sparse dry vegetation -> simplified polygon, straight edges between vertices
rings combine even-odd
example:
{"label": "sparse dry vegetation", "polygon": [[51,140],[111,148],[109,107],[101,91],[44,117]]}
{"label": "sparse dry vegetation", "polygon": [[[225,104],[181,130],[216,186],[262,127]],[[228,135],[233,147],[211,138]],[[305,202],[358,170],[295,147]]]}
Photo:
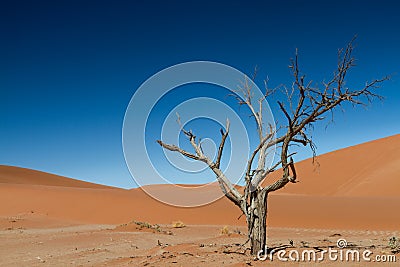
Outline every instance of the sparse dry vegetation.
{"label": "sparse dry vegetation", "polygon": [[130,225],[134,225],[135,227],[135,229],[142,230],[149,230],[153,232],[154,233],[160,233],[169,235],[173,235],[174,234],[170,231],[163,230],[160,225],[156,224],[152,224],[147,222],[133,221],[132,221],[129,223],[120,225],[116,228],[114,229],[119,230],[126,231],[127,228],[128,230]]}
{"label": "sparse dry vegetation", "polygon": [[138,229],[142,229],[145,228],[154,230],[158,232],[161,232],[161,229],[159,225],[155,224],[153,225],[147,222],[144,222],[134,221],[132,222],[138,226]]}
{"label": "sparse dry vegetation", "polygon": [[173,222],[172,223],[172,227],[175,228],[183,228],[187,226],[181,221],[175,221]]}
{"label": "sparse dry vegetation", "polygon": [[389,239],[389,243],[388,245],[392,252],[395,253],[399,253],[400,251],[400,242],[399,238],[398,238],[394,236]]}
{"label": "sparse dry vegetation", "polygon": [[228,226],[224,226],[221,230],[221,234],[225,235],[229,235],[230,234],[230,230],[229,230]]}

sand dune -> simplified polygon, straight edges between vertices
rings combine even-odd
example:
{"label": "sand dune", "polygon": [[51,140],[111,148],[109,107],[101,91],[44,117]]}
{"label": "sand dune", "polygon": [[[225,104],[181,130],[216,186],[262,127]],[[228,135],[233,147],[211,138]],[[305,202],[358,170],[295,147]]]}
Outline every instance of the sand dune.
{"label": "sand dune", "polygon": [[[236,218],[240,215],[239,211],[229,203],[224,200],[216,202],[208,206],[193,208],[179,208],[170,206],[159,202],[150,197],[140,189],[125,190],[117,189],[96,189],[40,186],[18,185],[10,185],[4,184],[0,186],[0,202],[10,204],[0,206],[0,215],[7,215],[31,213],[47,215],[50,217],[86,223],[113,224],[128,222],[132,220],[137,220],[148,221],[154,223],[168,223],[178,220],[183,220],[187,223],[194,224],[233,224],[237,222]],[[168,186],[164,186],[164,190],[168,191]]]}
{"label": "sand dune", "polygon": [[[399,192],[400,156],[396,153],[400,147],[400,134],[391,137],[332,152],[319,157],[319,172],[314,172],[310,160],[298,163],[299,183],[290,185],[280,192],[271,194],[269,201],[268,221],[271,226],[287,227],[377,230],[398,230],[400,196]],[[35,216],[36,223],[39,219],[46,228],[45,218],[49,218],[49,227],[56,222],[99,224],[119,224],[134,220],[165,224],[180,220],[187,224],[245,225],[244,218],[236,219],[241,215],[238,209],[225,198],[219,200],[208,205],[194,208],[177,208],[159,202],[151,198],[141,188],[128,190],[102,186],[31,170],[5,166],[0,167],[0,217],[7,218],[18,216],[27,222]],[[170,194],[173,185],[157,185],[152,188],[164,194]],[[3,223],[0,227],[8,227]],[[37,223],[31,226],[39,227]]]}
{"label": "sand dune", "polygon": [[[16,185],[0,185],[0,202],[8,204],[0,206],[0,216],[8,216],[23,215],[29,219],[29,214],[45,216],[75,223],[102,224],[119,224],[133,220],[167,224],[180,219],[187,224],[245,225],[244,217],[237,219],[241,214],[237,208],[224,198],[205,206],[193,208],[178,208],[163,204],[149,197],[140,189],[131,190],[99,189],[36,186]],[[400,198],[394,197],[389,198],[367,197],[330,197],[286,195],[271,195],[269,202],[269,222],[271,226],[288,227],[353,229],[368,230],[372,229],[397,230],[400,217],[398,210]],[[164,190],[169,190],[167,185]]]}
{"label": "sand dune", "polygon": [[37,185],[54,186],[72,187],[83,188],[112,188],[108,186],[86,182],[74,179],[56,175],[44,172],[23,168],[11,166],[0,165],[0,183],[15,184]]}
{"label": "sand dune", "polygon": [[[381,139],[350,147],[321,155],[317,157],[318,164],[313,164],[311,159],[309,159],[296,163],[296,167],[299,183],[294,185],[290,184],[278,193],[284,193],[326,196],[400,196],[400,135],[396,135]],[[279,170],[274,174],[275,178],[279,176]]]}

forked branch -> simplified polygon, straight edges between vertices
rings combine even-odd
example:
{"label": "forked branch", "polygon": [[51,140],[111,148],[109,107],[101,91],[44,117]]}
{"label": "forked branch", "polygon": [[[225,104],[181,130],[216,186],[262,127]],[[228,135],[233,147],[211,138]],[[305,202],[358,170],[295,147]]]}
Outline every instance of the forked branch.
{"label": "forked branch", "polygon": [[[216,161],[214,162],[204,154],[201,148],[201,143],[196,143],[196,137],[193,133],[182,128],[182,132],[187,136],[195,152],[195,154],[189,152],[175,145],[166,144],[160,140],[157,140],[157,143],[164,148],[171,151],[177,152],[189,158],[200,161],[204,162],[213,171],[217,178],[220,187],[225,196],[241,208],[244,213],[247,209],[246,204],[243,200],[243,196],[239,192],[220,169],[220,164],[223,152],[224,145],[229,133],[230,123],[228,119],[225,130],[221,129],[222,138],[220,144]],[[179,116],[178,118],[178,124],[179,122]]]}

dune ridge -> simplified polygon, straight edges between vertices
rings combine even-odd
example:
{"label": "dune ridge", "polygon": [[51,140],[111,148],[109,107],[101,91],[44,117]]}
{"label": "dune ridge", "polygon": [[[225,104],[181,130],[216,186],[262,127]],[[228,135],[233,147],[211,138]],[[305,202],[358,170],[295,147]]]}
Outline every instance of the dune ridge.
{"label": "dune ridge", "polygon": [[48,186],[76,187],[77,188],[113,188],[109,186],[87,182],[75,179],[57,175],[35,170],[24,168],[12,166],[0,165],[0,183],[11,184],[39,185]]}
{"label": "dune ridge", "polygon": [[[316,196],[380,196],[384,197],[391,196],[400,196],[400,153],[400,134],[372,141],[323,154],[318,156],[314,165],[311,158],[296,163],[296,167],[299,183],[288,186],[276,193],[283,194],[298,194]],[[280,176],[281,171],[279,170],[271,176],[271,179],[264,182],[267,183],[271,180]]]}

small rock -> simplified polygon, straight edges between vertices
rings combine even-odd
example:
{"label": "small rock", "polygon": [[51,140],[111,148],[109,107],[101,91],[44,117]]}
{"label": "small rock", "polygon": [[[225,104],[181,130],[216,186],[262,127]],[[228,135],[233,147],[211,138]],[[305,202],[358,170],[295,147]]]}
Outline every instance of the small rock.
{"label": "small rock", "polygon": [[42,259],[42,258],[38,256],[38,257],[35,258],[37,259],[42,263],[44,263],[46,261]]}

